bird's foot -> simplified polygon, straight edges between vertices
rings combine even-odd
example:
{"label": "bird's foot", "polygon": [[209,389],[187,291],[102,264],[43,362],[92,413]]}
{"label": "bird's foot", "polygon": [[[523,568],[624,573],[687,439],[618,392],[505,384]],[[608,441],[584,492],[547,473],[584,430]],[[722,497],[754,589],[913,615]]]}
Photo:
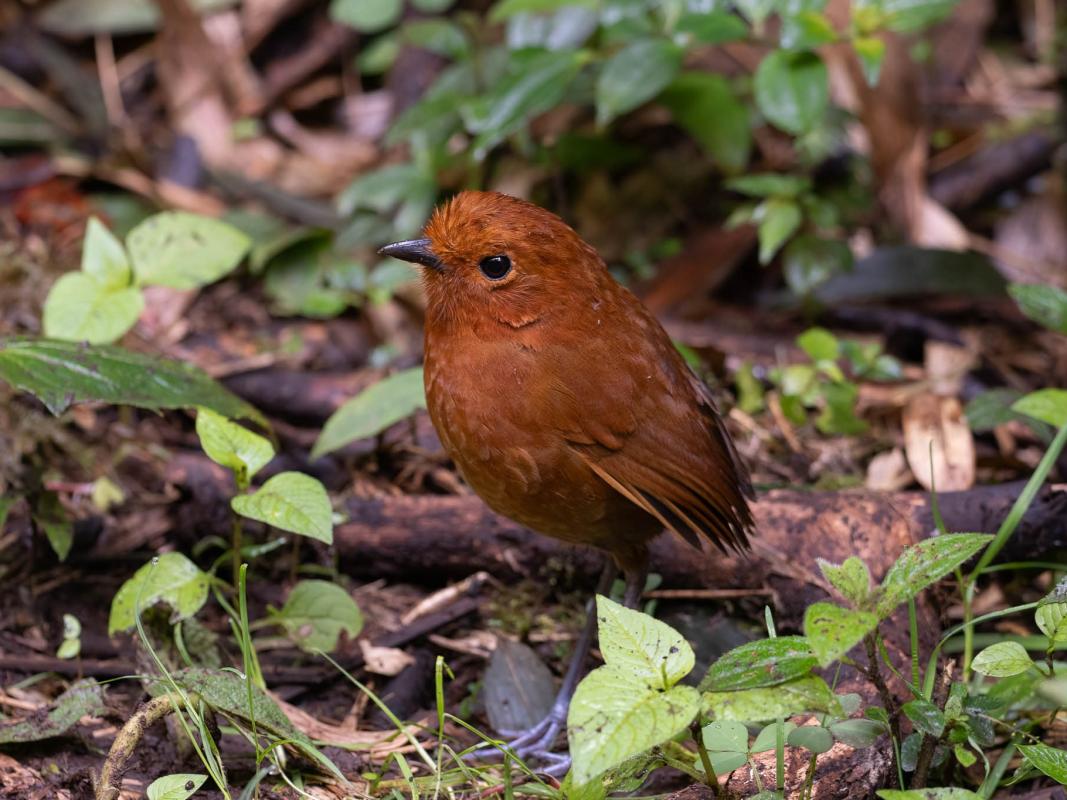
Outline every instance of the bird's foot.
{"label": "bird's foot", "polygon": [[502,747],[491,751],[483,749],[473,752],[470,757],[480,760],[500,759],[506,751],[523,762],[536,761],[541,765],[537,771],[559,778],[563,776],[570,767],[571,760],[568,754],[553,752],[552,747],[565,725],[567,710],[566,706],[561,708],[556,707],[541,721],[525,731],[501,731],[509,739]]}

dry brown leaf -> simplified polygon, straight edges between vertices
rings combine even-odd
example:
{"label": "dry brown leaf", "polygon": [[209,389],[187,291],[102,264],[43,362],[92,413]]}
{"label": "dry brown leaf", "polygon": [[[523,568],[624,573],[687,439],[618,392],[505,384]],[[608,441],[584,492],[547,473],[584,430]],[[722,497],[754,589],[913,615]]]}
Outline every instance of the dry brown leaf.
{"label": "dry brown leaf", "polygon": [[976,356],[970,349],[945,342],[931,340],[926,341],[924,349],[924,364],[930,391],[940,396],[960,396],[963,380],[976,362]]}
{"label": "dry brown leaf", "polygon": [[899,447],[892,450],[880,453],[873,457],[868,465],[865,483],[866,488],[870,490],[891,492],[902,490],[911,484],[914,478],[909,468],[903,451]]}
{"label": "dry brown leaf", "polygon": [[402,649],[374,645],[362,638],[359,642],[363,656],[365,669],[370,672],[389,677],[395,676],[409,666],[416,660]]}
{"label": "dry brown leaf", "polygon": [[972,487],[975,480],[975,449],[972,435],[958,399],[954,397],[940,397],[933,394],[921,394],[912,399],[903,411],[903,426],[907,461],[918,482],[927,490],[948,491],[962,491]]}
{"label": "dry brown leaf", "polygon": [[391,752],[409,752],[414,749],[408,740],[409,735],[417,738],[422,731],[418,726],[409,725],[402,731],[397,729],[381,730],[360,730],[350,727],[330,724],[321,721],[299,708],[286,702],[276,695],[268,692],[294,726],[303,733],[317,741],[347,749],[368,749],[374,757],[381,757]]}

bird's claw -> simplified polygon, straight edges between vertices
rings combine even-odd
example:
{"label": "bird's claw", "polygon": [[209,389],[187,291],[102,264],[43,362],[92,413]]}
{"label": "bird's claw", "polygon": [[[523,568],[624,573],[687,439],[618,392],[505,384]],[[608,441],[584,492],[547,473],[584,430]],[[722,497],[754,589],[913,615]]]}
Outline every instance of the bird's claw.
{"label": "bird's claw", "polygon": [[505,752],[524,762],[535,760],[542,765],[538,771],[558,778],[563,776],[570,767],[571,760],[568,754],[552,752],[551,748],[564,726],[566,709],[561,712],[554,708],[544,719],[525,731],[501,731],[504,735],[511,738],[502,747],[493,750],[481,749],[470,754],[471,759],[484,760],[493,760],[502,758]]}

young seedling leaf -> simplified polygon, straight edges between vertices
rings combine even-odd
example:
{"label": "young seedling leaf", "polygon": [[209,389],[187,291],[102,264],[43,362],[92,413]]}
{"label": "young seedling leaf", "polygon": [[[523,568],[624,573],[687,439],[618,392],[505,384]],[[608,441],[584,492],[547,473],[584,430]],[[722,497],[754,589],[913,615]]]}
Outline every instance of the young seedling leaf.
{"label": "young seedling leaf", "polygon": [[175,621],[191,617],[203,606],[208,596],[210,577],[185,556],[175,551],[161,555],[139,568],[130,579],[126,581],[112,599],[108,629],[109,635],[134,628],[136,623],[137,614],[160,602],[165,603],[173,609]]}
{"label": "young seedling leaf", "polygon": [[[347,780],[333,763],[319,751],[308,737],[294,726],[271,697],[253,684],[250,691],[247,678],[230,671],[193,667],[171,673],[174,682],[187,692],[197,695],[207,706],[227,717],[248,724],[253,717],[258,730],[286,743],[290,747],[321,766],[345,786],[349,785]],[[249,696],[251,692],[251,709]]]}
{"label": "young seedling leaf", "polygon": [[353,28],[363,33],[376,33],[394,25],[400,18],[403,5],[402,0],[332,0],[329,9],[329,14],[334,21]]}
{"label": "young seedling leaf", "polygon": [[95,217],[91,217],[87,224],[83,245],[81,264],[81,271],[97,280],[104,288],[113,289],[127,287],[131,282],[132,274],[129,260],[123,245],[115,235]]}
{"label": "young seedling leaf", "polygon": [[635,681],[656,690],[667,690],[692,670],[695,659],[692,648],[680,634],[669,626],[643,613],[629,609],[603,596],[596,597],[596,610],[599,627],[599,646],[607,664],[632,676]]}
{"label": "young seedling leaf", "polygon": [[1045,744],[1035,744],[1031,745],[1019,745],[1019,749],[1026,761],[1046,775],[1062,785],[1067,785],[1067,751],[1049,746]]}
{"label": "young seedling leaf", "polygon": [[902,709],[916,729],[935,738],[939,738],[945,729],[946,721],[945,715],[936,705],[922,697],[903,704]]}
{"label": "young seedling leaf", "polygon": [[733,720],[745,722],[760,721],[792,716],[804,712],[827,712],[839,715],[841,710],[837,699],[823,679],[816,676],[807,676],[771,687],[727,692],[704,692],[704,709],[720,720]]}
{"label": "young seedling leaf", "polygon": [[828,729],[820,726],[805,725],[798,727],[791,732],[786,739],[786,743],[790,746],[799,747],[807,750],[815,756],[826,752],[833,747],[833,737]]}
{"label": "young seedling leaf", "polygon": [[285,472],[274,476],[265,482],[259,490],[253,493],[234,497],[231,502],[232,509],[243,516],[263,522],[277,528],[332,544],[333,538],[332,511],[328,495],[321,482],[307,475],[295,472]]}
{"label": "young seedling leaf", "polygon": [[71,272],[60,277],[53,286],[45,301],[42,320],[45,335],[51,338],[77,342],[84,341],[93,344],[109,344],[122,337],[137,321],[144,307],[144,298],[139,288],[124,286],[108,286],[93,276],[82,272]]}
{"label": "young seedling leaf", "polygon": [[714,662],[699,687],[701,691],[713,691],[722,692],[771,686],[798,678],[809,673],[818,662],[807,640],[799,636],[781,636],[774,638],[749,642],[731,650]]}
{"label": "young seedling leaf", "polygon": [[567,725],[575,783],[582,784],[626,760],[668,740],[686,728],[700,709],[700,695],[692,686],[676,685],[664,690],[650,684],[647,678],[635,677],[632,661],[627,660],[624,665],[607,664],[591,672],[578,686],[569,709]]}
{"label": "young seedling leaf", "polygon": [[880,620],[888,617],[899,605],[959,567],[983,549],[993,537],[987,534],[967,533],[957,533],[932,537],[907,548],[888,571],[881,585],[881,594],[875,610]]}
{"label": "young seedling leaf", "polygon": [[363,626],[363,617],[357,604],[346,591],[332,582],[321,580],[304,580],[295,585],[281,610],[274,614],[274,619],[282,625],[291,639],[307,652],[319,651],[331,652],[335,649],[342,630],[351,638],[358,636]]}
{"label": "young seedling leaf", "polygon": [[312,450],[312,458],[317,458],[341,448],[353,441],[377,435],[392,425],[426,406],[422,367],[416,367],[395,373],[371,386],[346,402],[328,419]]}
{"label": "young seedling leaf", "polygon": [[105,708],[101,686],[93,679],[87,678],[78,681],[57,698],[56,702],[46,716],[35,714],[25,719],[8,723],[0,723],[0,744],[18,743],[39,741],[62,735],[75,726],[82,717],[100,714]]}
{"label": "young seedling leaf", "polygon": [[1008,292],[1027,316],[1045,327],[1062,334],[1067,334],[1067,291],[1055,286],[1038,284],[1022,284],[1014,283],[1009,285]]}
{"label": "young seedling leaf", "polygon": [[1025,672],[1033,665],[1033,661],[1022,645],[1013,641],[1006,641],[994,644],[984,649],[975,656],[971,665],[973,670],[980,674],[992,677],[1008,677]]}
{"label": "young seedling leaf", "polygon": [[869,596],[871,591],[871,580],[869,571],[865,563],[856,556],[852,556],[840,565],[836,565],[824,559],[818,558],[817,563],[823,575],[842,596],[855,606],[862,606]]}
{"label": "young seedling leaf", "polygon": [[208,776],[200,774],[173,774],[160,777],[151,783],[146,790],[148,800],[186,800],[194,794],[206,781]]}
{"label": "young seedling leaf", "polygon": [[[777,745],[777,732],[778,722],[772,722],[762,728],[756,736],[750,748],[752,755],[775,750]],[[791,732],[798,727],[793,721],[785,721],[782,725],[782,736],[787,739]]]}
{"label": "young seedling leaf", "polygon": [[196,430],[202,448],[212,460],[234,472],[238,486],[245,487],[254,475],[273,458],[275,451],[270,441],[229,420],[208,408],[198,408],[196,420]]}
{"label": "young seedling leaf", "polygon": [[862,719],[847,719],[830,725],[830,731],[836,740],[858,749],[870,747],[883,735],[888,731],[885,724],[874,720]]}
{"label": "young seedling leaf", "polygon": [[830,603],[818,602],[809,606],[805,613],[803,626],[806,638],[820,666],[824,667],[843,656],[877,626],[878,618],[875,614],[866,611],[846,609]]}
{"label": "young seedling leaf", "polygon": [[171,211],[154,215],[135,227],[127,238],[127,247],[133,266],[135,280],[138,285],[158,285],[181,289],[197,288],[211,283],[225,276],[238,266],[250,248],[250,239],[238,229],[221,221],[187,212]]}
{"label": "young seedling leaf", "polygon": [[1011,409],[1017,412],[1044,422],[1056,428],[1062,427],[1067,421],[1067,390],[1051,388],[1037,390],[1024,396],[1011,405]]}
{"label": "young seedling leaf", "polygon": [[76,402],[94,401],[136,406],[155,410],[204,406],[230,418],[249,418],[266,427],[268,423],[257,410],[224,388],[201,370],[191,365],[153,357],[109,345],[89,346],[67,342],[18,337],[0,340],[0,378],[17,388],[34,394],[56,415]]}

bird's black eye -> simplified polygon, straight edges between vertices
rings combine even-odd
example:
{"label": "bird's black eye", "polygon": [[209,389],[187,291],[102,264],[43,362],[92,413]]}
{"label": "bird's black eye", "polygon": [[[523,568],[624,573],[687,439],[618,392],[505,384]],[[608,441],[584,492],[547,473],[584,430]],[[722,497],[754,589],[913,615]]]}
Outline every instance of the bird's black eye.
{"label": "bird's black eye", "polygon": [[499,280],[503,278],[510,272],[512,266],[509,256],[501,254],[487,257],[482,259],[479,265],[481,271],[489,280]]}

